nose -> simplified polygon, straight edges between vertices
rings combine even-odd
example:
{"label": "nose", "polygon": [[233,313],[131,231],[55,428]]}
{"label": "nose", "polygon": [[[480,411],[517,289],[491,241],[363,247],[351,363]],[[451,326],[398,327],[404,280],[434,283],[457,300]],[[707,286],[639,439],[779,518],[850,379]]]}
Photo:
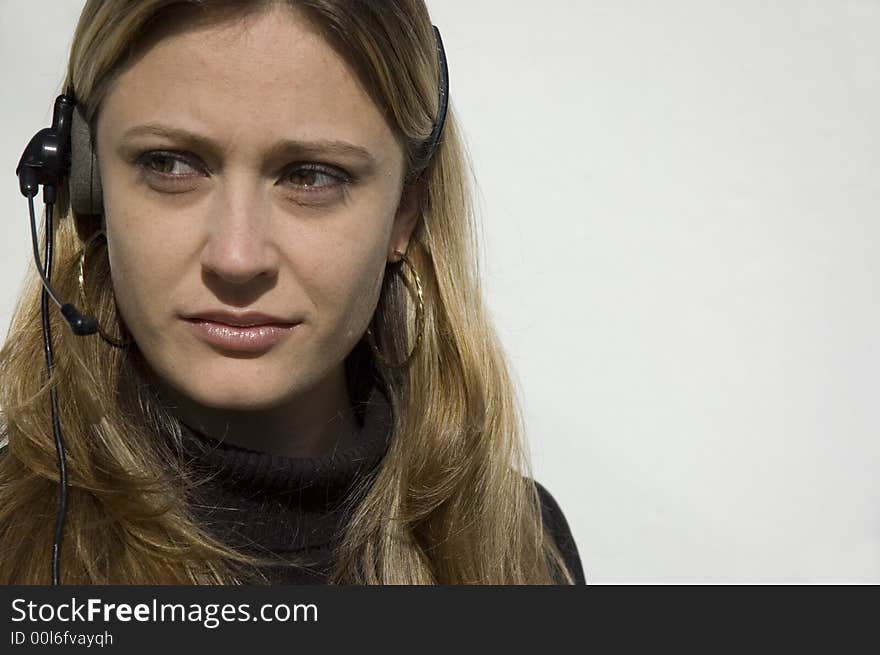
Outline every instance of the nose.
{"label": "nose", "polygon": [[279,256],[274,242],[271,209],[270,204],[255,184],[241,183],[229,185],[226,193],[217,194],[217,200],[208,224],[208,236],[201,254],[201,264],[204,271],[230,284],[241,285],[254,279],[274,276],[277,272]]}

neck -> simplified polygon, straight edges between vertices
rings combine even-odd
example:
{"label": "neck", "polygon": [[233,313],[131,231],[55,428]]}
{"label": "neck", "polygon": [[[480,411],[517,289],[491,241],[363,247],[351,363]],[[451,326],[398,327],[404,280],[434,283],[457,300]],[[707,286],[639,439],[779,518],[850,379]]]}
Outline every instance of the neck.
{"label": "neck", "polygon": [[196,402],[159,381],[157,385],[159,393],[171,408],[171,412],[187,426],[215,439],[250,450],[290,457],[319,457],[352,447],[356,444],[360,427],[348,396],[344,366],[340,366],[315,387],[302,391],[294,398],[277,407],[257,410],[235,410],[207,407]]}

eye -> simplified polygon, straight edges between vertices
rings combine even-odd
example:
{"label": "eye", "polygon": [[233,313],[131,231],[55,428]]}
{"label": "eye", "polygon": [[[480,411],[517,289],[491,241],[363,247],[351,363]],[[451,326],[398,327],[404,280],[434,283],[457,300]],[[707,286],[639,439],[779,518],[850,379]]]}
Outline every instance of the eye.
{"label": "eye", "polygon": [[335,189],[351,182],[351,177],[342,171],[331,167],[327,167],[319,164],[302,164],[291,168],[284,176],[285,181],[290,182],[290,186],[310,192],[317,192]]}
{"label": "eye", "polygon": [[188,167],[192,170],[197,173],[187,158],[179,154],[163,151],[148,151],[139,156],[137,162],[143,169],[149,173],[162,177],[171,178],[179,178],[190,177],[191,174],[180,172],[184,167]]}

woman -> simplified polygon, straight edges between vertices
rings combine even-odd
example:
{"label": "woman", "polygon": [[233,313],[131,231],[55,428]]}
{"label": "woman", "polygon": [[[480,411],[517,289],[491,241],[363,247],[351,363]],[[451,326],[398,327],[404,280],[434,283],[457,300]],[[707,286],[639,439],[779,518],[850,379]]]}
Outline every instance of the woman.
{"label": "woman", "polygon": [[[76,336],[54,311],[50,332],[57,351],[53,371],[66,460],[66,517],[56,559],[66,584],[185,584],[315,582],[366,584],[538,584],[584,582],[583,571],[564,516],[550,494],[531,480],[512,383],[485,310],[478,281],[466,164],[454,114],[443,105],[442,68],[429,16],[422,0],[246,2],[211,0],[87,0],[76,30],[66,84],[96,159],[83,201],[81,171],[58,189],[53,287],[99,319],[100,335]],[[48,583],[59,478],[55,445],[46,423],[51,401],[37,321],[41,288],[36,274],[18,307],[0,360],[0,398],[8,444],[0,463],[0,578],[5,583]]]}

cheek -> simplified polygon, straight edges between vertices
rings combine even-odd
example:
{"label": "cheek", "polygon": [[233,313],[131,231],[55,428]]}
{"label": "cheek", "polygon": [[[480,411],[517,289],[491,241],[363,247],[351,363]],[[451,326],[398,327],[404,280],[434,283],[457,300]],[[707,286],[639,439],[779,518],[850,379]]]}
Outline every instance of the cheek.
{"label": "cheek", "polygon": [[162,244],[155,236],[139,232],[119,230],[108,227],[108,248],[113,286],[120,312],[136,338],[146,336],[139,333],[161,314],[156,311],[173,288],[173,281],[177,268],[173,257],[174,249]]}
{"label": "cheek", "polygon": [[[394,209],[381,206],[356,212],[357,220],[347,219],[334,226],[332,231],[310,241],[307,247],[297,249],[298,256],[294,258],[294,277],[301,282],[313,306],[323,339],[336,341],[342,349],[353,347],[367,329],[378,302],[384,276],[391,225],[389,214]],[[323,343],[322,348],[336,349],[329,343]]]}
{"label": "cheek", "polygon": [[345,346],[350,347],[360,338],[371,320],[379,295],[385,264],[384,249],[377,250],[361,257],[340,257],[338,261],[340,265],[327,270],[327,275],[315,283],[323,287],[313,295],[320,319],[331,322],[329,338],[341,341]]}

